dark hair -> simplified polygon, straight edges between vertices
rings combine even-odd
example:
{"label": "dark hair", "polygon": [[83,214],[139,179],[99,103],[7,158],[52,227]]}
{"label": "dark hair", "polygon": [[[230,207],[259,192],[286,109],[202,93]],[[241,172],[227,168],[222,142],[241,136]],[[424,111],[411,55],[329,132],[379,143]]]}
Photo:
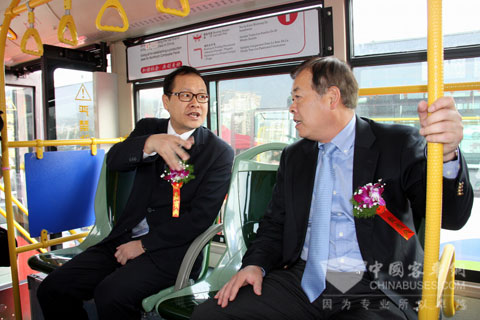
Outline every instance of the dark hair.
{"label": "dark hair", "polygon": [[307,60],[291,72],[291,76],[294,80],[298,74],[304,70],[308,70],[312,72],[312,88],[317,91],[318,94],[323,95],[329,87],[334,86],[338,87],[340,91],[343,104],[348,108],[352,109],[356,108],[358,96],[358,84],[349,66],[344,62],[334,57],[314,57]]}
{"label": "dark hair", "polygon": [[167,95],[171,95],[174,83],[175,77],[181,75],[194,74],[200,77],[204,82],[206,85],[206,82],[201,75],[198,70],[192,67],[188,66],[181,66],[166,76],[164,80],[164,93]]}

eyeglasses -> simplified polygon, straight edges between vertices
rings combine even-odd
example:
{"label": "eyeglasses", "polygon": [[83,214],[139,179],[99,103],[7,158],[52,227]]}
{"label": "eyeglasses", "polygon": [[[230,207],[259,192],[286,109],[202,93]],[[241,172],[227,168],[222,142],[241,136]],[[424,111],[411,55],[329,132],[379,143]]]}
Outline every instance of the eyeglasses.
{"label": "eyeglasses", "polygon": [[196,98],[197,102],[202,103],[207,103],[209,100],[209,95],[205,93],[199,93],[195,94],[191,92],[183,91],[179,92],[171,92],[170,95],[173,95],[177,96],[180,101],[184,102],[188,102],[192,101],[194,97]]}

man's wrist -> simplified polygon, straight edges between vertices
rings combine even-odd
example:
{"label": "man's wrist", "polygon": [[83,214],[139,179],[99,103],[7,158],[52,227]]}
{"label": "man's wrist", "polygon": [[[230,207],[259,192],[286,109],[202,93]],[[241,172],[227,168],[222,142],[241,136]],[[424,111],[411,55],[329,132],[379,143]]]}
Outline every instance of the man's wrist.
{"label": "man's wrist", "polygon": [[459,156],[459,149],[458,147],[453,151],[448,154],[449,155],[444,156],[444,163],[446,162],[453,161],[457,160]]}

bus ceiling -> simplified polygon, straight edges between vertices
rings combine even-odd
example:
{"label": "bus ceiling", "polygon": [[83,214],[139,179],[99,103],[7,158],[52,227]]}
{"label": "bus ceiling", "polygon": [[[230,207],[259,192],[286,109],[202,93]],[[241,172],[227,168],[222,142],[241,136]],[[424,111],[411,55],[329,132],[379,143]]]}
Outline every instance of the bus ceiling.
{"label": "bus ceiling", "polygon": [[[108,43],[167,31],[223,18],[234,15],[238,15],[253,11],[264,10],[284,5],[316,3],[317,4],[322,1],[262,0],[166,0],[123,1],[115,0],[100,1],[96,0],[71,0],[71,10],[64,6],[64,0],[52,0],[33,9],[35,21],[34,25],[40,36],[41,40],[44,44],[69,48],[78,48],[102,42]],[[30,26],[27,9],[11,20],[10,30],[19,36],[7,38],[5,52],[5,66],[11,67],[39,58],[21,51],[21,46],[22,37]],[[58,34],[62,19],[68,14],[72,15],[65,31],[65,38],[70,39],[73,28],[77,31],[77,43],[74,47],[60,42]],[[3,17],[10,5],[10,0],[0,1],[0,16]],[[99,30],[97,26],[105,26],[120,30],[121,32]],[[159,1],[168,13],[162,13],[157,10]],[[21,0],[18,5],[24,5],[28,2]],[[188,5],[188,16],[185,6]]]}

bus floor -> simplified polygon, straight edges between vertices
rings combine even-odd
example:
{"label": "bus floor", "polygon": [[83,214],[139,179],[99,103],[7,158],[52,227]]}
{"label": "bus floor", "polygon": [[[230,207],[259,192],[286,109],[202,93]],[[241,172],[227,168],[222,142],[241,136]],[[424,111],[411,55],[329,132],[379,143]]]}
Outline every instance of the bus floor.
{"label": "bus floor", "polygon": [[[15,311],[13,294],[13,290],[11,282],[11,272],[9,267],[0,267],[0,319],[5,320],[12,320],[16,319],[15,315]],[[27,282],[27,280],[20,281],[20,298],[22,302],[22,311],[23,319],[27,320],[31,319],[30,304],[30,300],[28,286]]]}

